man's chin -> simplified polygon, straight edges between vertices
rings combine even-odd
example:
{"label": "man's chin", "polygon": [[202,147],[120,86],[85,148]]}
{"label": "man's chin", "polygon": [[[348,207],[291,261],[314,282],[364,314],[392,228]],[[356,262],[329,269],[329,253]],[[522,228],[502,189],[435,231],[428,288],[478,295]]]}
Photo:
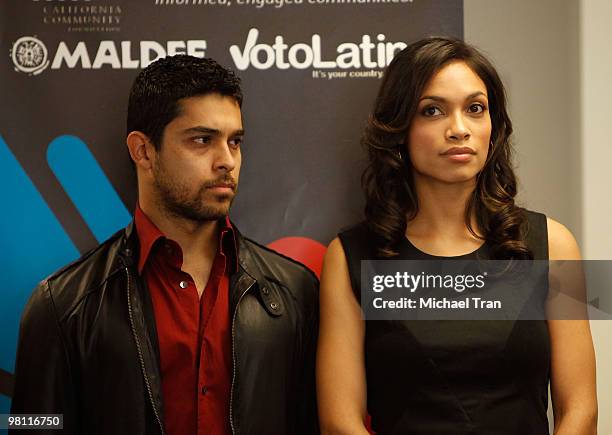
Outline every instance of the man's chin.
{"label": "man's chin", "polygon": [[226,218],[228,214],[229,210],[206,210],[206,211],[195,214],[184,215],[184,217],[193,221],[198,222],[207,222],[220,220]]}
{"label": "man's chin", "polygon": [[231,203],[232,202],[228,201],[223,204],[213,204],[215,205],[208,204],[203,207],[198,211],[198,215],[205,220],[216,220],[224,218],[229,214]]}
{"label": "man's chin", "polygon": [[196,222],[200,222],[215,221],[220,219],[224,219],[228,215],[231,203],[229,200],[220,204],[219,203],[211,204],[208,202],[205,204],[175,204],[172,206],[167,208],[174,216]]}

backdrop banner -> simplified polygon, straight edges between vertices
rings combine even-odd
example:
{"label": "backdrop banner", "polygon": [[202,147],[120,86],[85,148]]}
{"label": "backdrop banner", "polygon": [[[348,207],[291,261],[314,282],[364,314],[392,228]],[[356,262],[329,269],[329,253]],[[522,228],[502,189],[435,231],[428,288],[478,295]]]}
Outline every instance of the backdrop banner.
{"label": "backdrop banner", "polygon": [[341,228],[361,220],[363,202],[359,181],[365,158],[359,140],[383,72],[395,54],[413,40],[432,35],[463,37],[463,1],[457,0],[139,0],[10,0],[0,2],[0,84],[4,103],[0,104],[0,184],[5,205],[0,216],[0,320],[0,413],[8,412],[19,322],[23,307],[37,281],[89,250],[128,223],[136,203],[136,180],[125,146],[125,122],[129,88],[138,71],[159,57],[181,53],[210,57],[236,71],[243,81],[245,138],[239,192],[230,215],[243,234],[304,262],[318,274],[326,245]]}

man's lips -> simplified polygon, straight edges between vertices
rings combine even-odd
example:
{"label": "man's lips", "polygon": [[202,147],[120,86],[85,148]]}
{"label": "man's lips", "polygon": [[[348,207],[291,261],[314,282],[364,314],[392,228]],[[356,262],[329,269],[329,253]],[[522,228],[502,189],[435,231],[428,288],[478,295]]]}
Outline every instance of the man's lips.
{"label": "man's lips", "polygon": [[206,188],[214,191],[225,192],[234,192],[236,188],[236,184],[235,183],[227,182],[217,182],[219,183],[210,184],[206,186]]}

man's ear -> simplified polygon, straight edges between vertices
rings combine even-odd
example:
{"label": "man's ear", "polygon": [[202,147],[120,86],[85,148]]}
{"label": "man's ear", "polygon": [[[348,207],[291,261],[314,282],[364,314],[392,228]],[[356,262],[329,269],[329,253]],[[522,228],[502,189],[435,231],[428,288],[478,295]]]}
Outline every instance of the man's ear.
{"label": "man's ear", "polygon": [[136,167],[146,171],[152,168],[152,158],[154,158],[155,148],[148,137],[143,133],[139,131],[131,131],[126,138],[126,143],[131,157]]}

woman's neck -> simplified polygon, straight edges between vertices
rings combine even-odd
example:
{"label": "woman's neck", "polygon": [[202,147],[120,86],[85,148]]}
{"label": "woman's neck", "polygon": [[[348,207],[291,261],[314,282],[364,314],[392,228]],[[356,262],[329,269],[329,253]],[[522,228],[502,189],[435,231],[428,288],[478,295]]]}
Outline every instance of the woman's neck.
{"label": "woman's neck", "polygon": [[[435,255],[457,255],[457,252],[461,253],[470,252],[482,244],[482,239],[475,237],[468,229],[465,216],[466,206],[472,195],[475,187],[475,180],[463,183],[444,183],[434,180],[415,177],[415,185],[418,202],[418,211],[416,216],[408,222],[406,235],[410,241],[418,247],[424,247],[425,252],[436,251]],[[471,218],[471,226],[477,234],[481,234],[473,212]]]}

